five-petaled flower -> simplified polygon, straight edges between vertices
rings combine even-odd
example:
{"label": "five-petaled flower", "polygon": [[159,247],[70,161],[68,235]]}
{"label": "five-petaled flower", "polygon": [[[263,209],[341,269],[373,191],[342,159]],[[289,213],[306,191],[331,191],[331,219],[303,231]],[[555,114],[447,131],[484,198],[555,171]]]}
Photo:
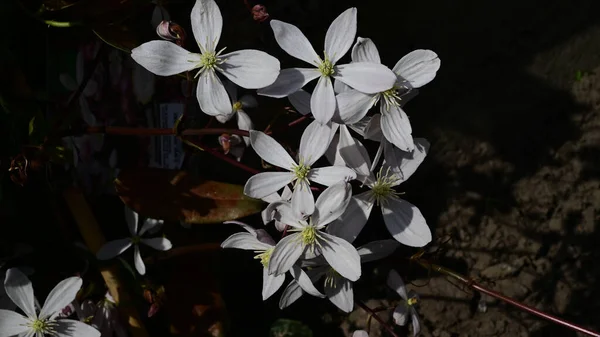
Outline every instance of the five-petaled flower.
{"label": "five-petaled flower", "polygon": [[415,308],[419,301],[419,296],[413,290],[407,291],[407,290],[403,281],[399,274],[394,270],[390,270],[387,281],[388,286],[396,291],[403,300],[400,304],[397,305],[392,315],[396,325],[405,326],[409,318],[411,319],[413,328],[413,336],[417,336],[419,334],[421,325],[419,316]]}

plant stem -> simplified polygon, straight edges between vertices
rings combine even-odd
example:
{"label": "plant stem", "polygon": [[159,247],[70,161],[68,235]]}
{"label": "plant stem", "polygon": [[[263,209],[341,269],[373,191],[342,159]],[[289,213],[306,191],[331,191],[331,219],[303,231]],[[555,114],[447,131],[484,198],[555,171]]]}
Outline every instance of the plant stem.
{"label": "plant stem", "polygon": [[[131,127],[109,126],[91,126],[85,128],[84,133],[87,134],[93,134],[100,133],[104,134],[123,135],[150,136],[177,135],[177,131],[172,128],[143,128]],[[248,137],[250,132],[244,130],[221,128],[209,128],[207,129],[185,129],[178,134],[181,136],[204,135],[219,135],[225,133]],[[72,134],[65,134],[66,137]]]}
{"label": "plant stem", "polygon": [[356,301],[355,303],[365,311],[378,322],[382,326],[389,332],[391,336],[395,337],[399,337],[394,331],[392,327],[390,326],[377,315],[377,313],[367,306],[367,305],[360,301]]}
{"label": "plant stem", "polygon": [[600,337],[600,334],[564,320],[546,313],[510,298],[492,290],[488,289],[477,283],[472,279],[462,275],[447,268],[429,262],[421,259],[411,259],[427,269],[431,269],[442,274],[449,276],[462,283],[466,286],[472,289],[488,295],[509,304],[542,318],[564,326],[568,328],[591,336]]}

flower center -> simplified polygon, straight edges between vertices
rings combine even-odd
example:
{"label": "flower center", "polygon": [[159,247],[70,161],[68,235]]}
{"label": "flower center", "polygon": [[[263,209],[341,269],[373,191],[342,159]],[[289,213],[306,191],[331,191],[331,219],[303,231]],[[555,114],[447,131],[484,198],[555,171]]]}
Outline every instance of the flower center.
{"label": "flower center", "polygon": [[270,260],[271,255],[274,249],[275,248],[270,248],[260,254],[257,255],[253,258],[258,259],[260,259],[260,261],[264,268],[267,268]]}
{"label": "flower center", "polygon": [[325,59],[319,63],[318,68],[318,69],[322,76],[324,76],[328,77],[334,74],[335,73],[334,66],[329,59],[327,55],[325,55]]}
{"label": "flower center", "polygon": [[56,328],[57,323],[48,319],[34,319],[28,323],[28,326],[36,333],[55,335],[56,335],[55,326]]}
{"label": "flower center", "polygon": [[331,268],[328,268],[330,269],[326,272],[325,285],[326,286],[330,285],[329,286],[329,287],[334,288],[336,287],[336,279],[341,276],[340,275],[335,269]]}
{"label": "flower center", "polygon": [[292,169],[293,172],[295,176],[295,178],[298,182],[307,180],[307,177],[310,171],[311,167],[307,165],[304,164],[302,160],[301,160],[299,165],[294,165]]}
{"label": "flower center", "polygon": [[301,234],[301,239],[302,243],[306,246],[313,245],[317,240],[318,234],[318,230],[316,227],[312,226],[307,226],[302,229]]}
{"label": "flower center", "polygon": [[140,242],[141,238],[138,236],[133,236],[131,239],[131,243],[134,245],[138,245]]}
{"label": "flower center", "polygon": [[418,298],[416,297],[412,297],[407,300],[407,304],[410,306],[412,306],[418,303]]}
{"label": "flower center", "polygon": [[385,106],[386,110],[390,108],[392,106],[398,107],[400,106],[401,98],[399,94],[398,89],[397,87],[392,88],[380,93],[382,98],[383,98],[383,104],[385,104]]}
{"label": "flower center", "polygon": [[221,70],[220,65],[226,62],[226,59],[221,58],[220,55],[226,48],[222,48],[219,52],[215,53],[214,51],[210,51],[206,50],[200,55],[200,61],[198,65],[199,70],[195,77],[197,77],[205,71],[210,70],[216,69]]}
{"label": "flower center", "polygon": [[234,112],[242,109],[242,103],[238,101],[233,104],[233,110]]}
{"label": "flower center", "polygon": [[390,174],[390,168],[388,167],[384,175],[383,168],[381,168],[377,174],[377,178],[371,189],[371,194],[374,199],[378,205],[384,204],[391,198],[397,198],[400,193],[395,191],[393,187],[397,185],[400,179],[393,173]]}

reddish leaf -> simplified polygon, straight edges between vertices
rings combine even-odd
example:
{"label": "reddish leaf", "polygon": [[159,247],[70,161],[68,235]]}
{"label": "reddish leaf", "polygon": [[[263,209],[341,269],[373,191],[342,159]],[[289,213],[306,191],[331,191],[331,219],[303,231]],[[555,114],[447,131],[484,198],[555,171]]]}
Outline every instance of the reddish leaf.
{"label": "reddish leaf", "polygon": [[183,221],[194,224],[215,223],[236,219],[260,212],[263,207],[263,202],[259,200],[250,198],[244,195],[242,186],[213,181],[198,179],[183,171],[166,170],[160,169],[137,168],[135,169],[123,169],[115,183],[118,194],[126,205],[144,216],[172,221]]}

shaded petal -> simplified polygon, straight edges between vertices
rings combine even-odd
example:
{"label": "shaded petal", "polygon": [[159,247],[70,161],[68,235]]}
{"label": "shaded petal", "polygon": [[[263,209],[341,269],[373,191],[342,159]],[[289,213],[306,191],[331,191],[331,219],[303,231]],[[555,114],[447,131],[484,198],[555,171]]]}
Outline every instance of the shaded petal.
{"label": "shaded petal", "polygon": [[6,310],[0,309],[0,337],[6,337],[15,336],[26,332],[30,329],[26,325],[29,321],[28,319],[21,315],[15,312]]}
{"label": "shaded petal", "polygon": [[366,191],[351,198],[345,211],[338,220],[334,221],[328,225],[327,232],[335,236],[342,238],[351,243],[355,240],[364,227],[368,219],[374,204],[370,196],[370,192]]}
{"label": "shaded petal", "polygon": [[293,233],[281,239],[275,247],[271,255],[268,268],[269,270],[269,274],[281,275],[291,269],[303,252],[304,248],[300,241],[299,233]]}
{"label": "shaded petal", "polygon": [[197,0],[191,12],[191,20],[193,35],[200,48],[202,53],[206,51],[214,51],[220,39],[223,22],[221,13],[217,5],[214,0]]}
{"label": "shaded petal", "polygon": [[324,274],[325,268],[322,272],[318,272],[309,277],[307,273],[299,267],[295,265],[290,271],[295,280],[302,289],[310,295],[322,298],[326,296],[318,291],[314,285],[312,280],[317,280]]}
{"label": "shaded petal", "polygon": [[[237,119],[238,129],[248,131],[253,129],[254,127],[252,121],[249,116],[246,112],[242,110],[238,110],[237,113]],[[243,137],[246,146],[250,146],[250,138],[248,137]]]}
{"label": "shaded petal", "polygon": [[274,33],[275,38],[280,47],[290,55],[296,58],[304,61],[315,66],[318,66],[320,58],[304,34],[296,26],[277,20],[271,20],[270,24]]}
{"label": "shaded petal", "polygon": [[134,245],[134,264],[136,269],[140,275],[144,275],[146,271],[145,265],[141,257],[141,256],[138,245]]}
{"label": "shaded petal", "polygon": [[391,269],[388,275],[387,282],[388,287],[389,287],[395,290],[403,300],[407,300],[408,299],[405,285],[402,279],[398,273],[393,269]]}
{"label": "shaded petal", "polygon": [[285,280],[285,274],[277,275],[270,275],[268,272],[268,268],[263,268],[263,280],[262,297],[263,301],[267,299],[276,292],[281,287]]}
{"label": "shaded petal", "polygon": [[332,23],[329,27],[325,39],[325,55],[329,58],[331,63],[334,64],[345,55],[352,45],[357,29],[357,8],[352,7],[340,14]]}
{"label": "shaded petal", "polygon": [[276,192],[292,181],[294,174],[290,172],[262,172],[264,173],[259,173],[249,178],[244,187],[244,194],[253,198],[257,198],[258,199],[263,198],[271,194]]}
{"label": "shaded petal", "polygon": [[386,142],[384,148],[384,156],[386,165],[390,166],[392,171],[400,177],[400,182],[406,181],[417,169],[424,160],[427,155],[430,145],[430,144],[425,138],[415,138],[414,141],[415,149],[411,152],[400,151],[399,149],[391,144]]}
{"label": "shaded petal", "polygon": [[138,213],[126,206],[124,208],[126,223],[127,223],[130,234],[133,236],[137,235],[138,221],[139,217]]}
{"label": "shaded petal", "polygon": [[309,82],[320,76],[320,72],[315,68],[290,68],[281,70],[277,78],[274,83],[264,88],[258,90],[257,93],[260,95],[277,98],[285,97],[296,92],[306,85]]}
{"label": "shaded petal", "polygon": [[405,326],[409,317],[409,311],[407,305],[404,303],[402,303],[397,306],[396,307],[392,315],[394,320],[394,323],[400,326]]}
{"label": "shaded petal", "polygon": [[381,64],[362,62],[356,62],[335,67],[335,72],[332,76],[353,88],[364,93],[374,94],[385,91],[393,87],[397,78],[393,71]]}
{"label": "shaded petal", "polygon": [[413,336],[415,337],[420,333],[421,329],[421,321],[419,316],[414,307],[410,307],[410,312],[411,320],[413,328]]}
{"label": "shaded petal", "polygon": [[296,92],[289,95],[288,99],[294,108],[302,115],[306,115],[311,113],[311,94],[301,89]]}
{"label": "shaded petal", "polygon": [[33,318],[37,317],[34,302],[34,294],[32,284],[26,275],[17,268],[11,268],[6,271],[4,285],[6,293],[13,303],[17,305],[28,317]]}
{"label": "shaded petal", "polygon": [[405,245],[415,247],[423,247],[431,241],[432,237],[431,232],[427,224],[425,219],[418,208],[410,203],[401,199],[391,198],[387,200],[387,205],[382,207],[383,218],[387,228],[394,239]]}
{"label": "shaded petal", "polygon": [[157,226],[160,226],[164,224],[164,221],[159,219],[147,218],[145,220],[143,225],[139,232],[140,236],[149,231],[153,231]]}
{"label": "shaded petal", "polygon": [[177,45],[168,41],[154,40],[143,44],[133,49],[131,55],[134,61],[149,71],[160,76],[170,76],[174,75],[197,68],[200,62],[200,54],[192,53]]}
{"label": "shaded petal", "polygon": [[290,202],[281,202],[277,207],[277,211],[275,212],[273,217],[276,221],[295,228],[302,228],[306,226],[306,223],[303,215],[296,213],[293,209]]}
{"label": "shaded petal", "polygon": [[161,237],[157,237],[159,238],[141,238],[140,242],[153,248],[160,251],[166,251],[171,249],[172,247],[172,243],[167,238]]}
{"label": "shaded petal", "polygon": [[334,92],[337,94],[344,92],[348,90],[352,89],[352,88],[337,79],[334,79]]}
{"label": "shaded petal", "polygon": [[369,176],[371,173],[370,169],[371,167],[371,163],[368,152],[362,143],[356,139],[352,137],[346,126],[340,127],[338,150],[346,165],[357,173],[358,176],[365,177]]}
{"label": "shaded petal", "polygon": [[361,272],[360,258],[355,248],[350,243],[343,239],[336,237],[325,232],[321,232],[318,234],[322,237],[321,244],[321,250],[323,255],[332,268],[338,272],[342,276],[352,281],[356,281],[360,278]]}
{"label": "shaded petal", "polygon": [[408,117],[400,107],[394,106],[389,106],[385,112],[382,104],[381,125],[381,130],[386,139],[400,149],[408,152],[413,151],[414,147],[413,139],[411,135],[412,131]]}
{"label": "shaded petal", "polygon": [[291,202],[292,207],[294,212],[299,215],[303,216],[313,214],[315,207],[315,200],[309,185],[306,181],[300,181],[295,187],[292,195]]}
{"label": "shaded petal", "polygon": [[341,93],[336,96],[338,110],[334,116],[334,121],[345,124],[353,124],[359,122],[373,106],[377,101],[377,94],[365,94],[359,91],[352,89],[350,89]]}
{"label": "shaded petal", "polygon": [[287,307],[293,303],[302,296],[304,292],[296,281],[291,281],[288,285],[284,291],[280,299],[279,304],[279,308],[282,309]]}
{"label": "shaded petal", "polygon": [[299,148],[299,154],[300,163],[306,166],[310,166],[323,156],[328,147],[332,137],[331,136],[332,129],[330,124],[322,124],[315,120],[306,127],[301,137]]}
{"label": "shaded petal", "polygon": [[369,337],[368,333],[364,330],[357,330],[353,333],[352,337]]}
{"label": "shaded petal", "polygon": [[352,49],[351,58],[353,62],[362,62],[381,63],[380,56],[378,51],[374,43],[370,38],[366,38],[358,37],[356,42]]}
{"label": "shaded petal", "polygon": [[239,100],[242,105],[243,108],[255,108],[258,106],[258,102],[254,96],[250,95],[243,95]]}
{"label": "shaded petal", "polygon": [[436,53],[430,50],[415,50],[401,58],[396,64],[393,69],[394,73],[406,80],[415,88],[418,88],[428,83],[435,78],[436,74],[440,67],[441,62]]}
{"label": "shaded petal", "polygon": [[79,277],[70,277],[58,283],[52,290],[47,297],[43,306],[39,314],[39,319],[45,319],[50,317],[57,313],[68,305],[74,300],[77,293],[82,285],[82,279]]}
{"label": "shaded petal", "polygon": [[275,140],[271,137],[259,131],[250,131],[250,136],[252,147],[261,158],[271,164],[288,170],[292,170],[296,163],[283,147]]}
{"label": "shaded petal", "polygon": [[127,238],[125,239],[121,239],[115,240],[108,242],[101,247],[96,254],[97,259],[102,260],[108,260],[113,258],[121,254],[129,248],[132,244],[131,239]]}
{"label": "shaded petal", "polygon": [[201,110],[205,113],[212,116],[221,115],[229,115],[232,111],[232,106],[227,93],[220,79],[213,70],[205,70],[200,76],[198,80],[197,91],[197,97]]}
{"label": "shaded petal", "polygon": [[339,153],[338,147],[339,139],[339,134],[336,133],[332,139],[332,140],[328,148],[325,153],[325,156],[331,165],[336,166],[346,166],[346,165],[343,159]]}
{"label": "shaded petal", "polygon": [[241,87],[248,89],[256,89],[265,87],[274,83],[278,76],[280,71],[280,63],[276,58],[262,51],[254,50],[241,50],[226,54],[220,57],[226,61],[221,66],[222,71],[219,71],[233,82]]}
{"label": "shaded petal", "polygon": [[380,240],[376,241],[370,242],[358,248],[357,250],[361,258],[361,263],[369,262],[381,259],[390,255],[399,247],[399,243],[394,240]]}
{"label": "shaded petal", "polygon": [[317,168],[311,169],[308,176],[308,179],[323,185],[328,186],[332,185],[341,181],[350,181],[356,178],[356,173],[351,169],[346,167],[338,166],[328,166],[330,167]]}
{"label": "shaded petal", "polygon": [[56,332],[58,336],[63,337],[100,337],[101,334],[98,330],[91,326],[79,321],[68,319],[61,319],[56,321]]}
{"label": "shaded petal", "polygon": [[252,234],[248,233],[235,233],[226,239],[221,245],[222,248],[234,248],[246,250],[259,251],[263,251],[267,250],[271,248],[271,246],[261,242]]}
{"label": "shaded petal", "polygon": [[320,76],[316,86],[311,97],[311,110],[315,119],[322,124],[329,122],[334,114],[336,107],[336,100],[333,85],[329,76]]}
{"label": "shaded petal", "polygon": [[381,142],[384,137],[381,128],[381,114],[375,114],[369,120],[363,130],[363,137],[366,139],[377,141]]}
{"label": "shaded petal", "polygon": [[312,216],[313,223],[318,227],[324,226],[336,219],[345,211],[352,196],[352,190],[351,185],[345,182],[339,182],[327,188],[320,194],[315,203],[315,212]]}
{"label": "shaded petal", "polygon": [[340,276],[336,276],[334,282],[325,282],[324,291],[331,302],[343,311],[348,313],[352,311],[354,307],[354,303],[353,284],[348,280]]}

